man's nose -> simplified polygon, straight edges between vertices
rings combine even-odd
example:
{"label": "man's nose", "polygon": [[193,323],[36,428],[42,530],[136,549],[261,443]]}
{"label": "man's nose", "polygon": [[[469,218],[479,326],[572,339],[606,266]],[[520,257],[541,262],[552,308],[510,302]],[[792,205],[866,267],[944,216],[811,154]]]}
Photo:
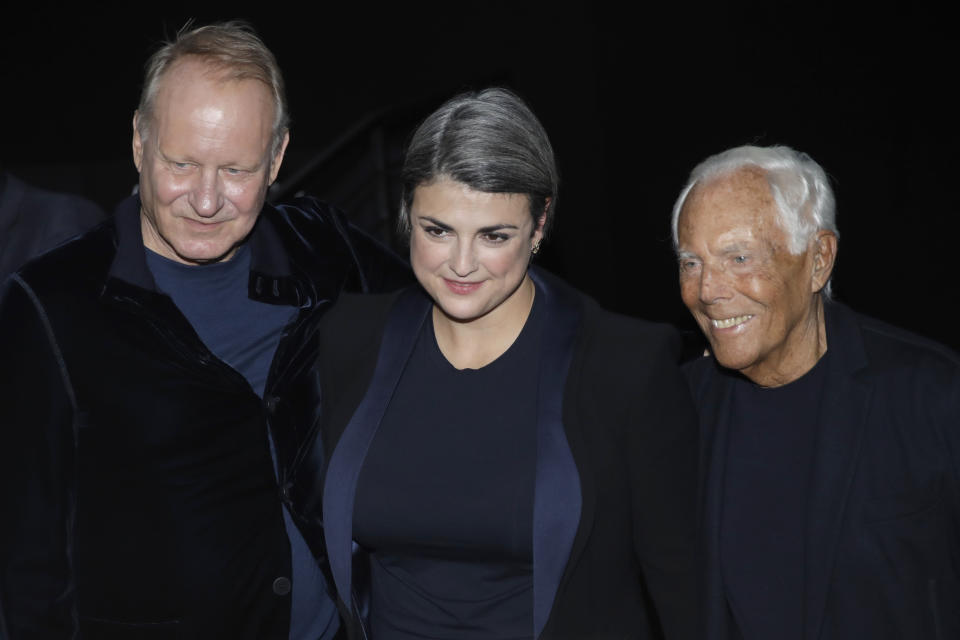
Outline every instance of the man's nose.
{"label": "man's nose", "polygon": [[710,265],[704,264],[701,269],[700,280],[699,297],[701,302],[707,304],[712,304],[722,300],[728,298],[730,294],[730,289],[726,281],[726,275],[722,270]]}
{"label": "man's nose", "polygon": [[197,183],[191,191],[190,203],[198,215],[206,218],[213,217],[222,207],[222,188],[218,170],[201,170]]}
{"label": "man's nose", "polygon": [[471,273],[476,269],[476,263],[472,241],[458,238],[451,249],[452,253],[450,261],[451,268],[458,277],[465,277]]}

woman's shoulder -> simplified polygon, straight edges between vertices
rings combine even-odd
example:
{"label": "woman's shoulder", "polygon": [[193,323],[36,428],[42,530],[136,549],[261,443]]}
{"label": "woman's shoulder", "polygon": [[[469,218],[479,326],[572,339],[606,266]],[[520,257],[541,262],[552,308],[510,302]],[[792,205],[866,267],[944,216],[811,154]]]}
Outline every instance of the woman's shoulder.
{"label": "woman's shoulder", "polygon": [[628,372],[634,377],[642,369],[657,370],[674,366],[678,363],[682,345],[678,332],[670,325],[646,320],[609,311],[590,296],[582,292],[555,276],[538,268],[535,272],[535,280],[546,289],[547,297],[555,300],[554,304],[575,307],[580,318],[574,345],[574,366],[583,374],[600,379],[623,377]]}
{"label": "woman's shoulder", "polygon": [[373,319],[383,317],[387,314],[395,301],[406,289],[402,289],[388,293],[360,293],[346,292],[342,294],[327,313],[324,320],[329,324],[338,323],[349,323],[358,322],[363,323],[365,319]]}
{"label": "woman's shoulder", "polygon": [[591,300],[584,307],[584,321],[580,347],[585,368],[597,376],[629,374],[631,380],[642,376],[642,371],[661,371],[676,368],[679,362],[682,344],[678,332],[668,324],[649,321],[608,311]]}
{"label": "woman's shoulder", "polygon": [[322,354],[329,356],[339,352],[356,353],[363,347],[378,342],[390,311],[397,299],[406,289],[394,292],[379,294],[343,293],[319,321],[319,331]]}
{"label": "woman's shoulder", "polygon": [[583,342],[589,342],[591,349],[610,350],[621,353],[624,349],[642,348],[647,349],[663,348],[672,353],[679,354],[680,340],[678,332],[671,325],[609,311],[589,295],[573,287],[557,277],[542,270],[538,270],[538,275],[545,285],[563,294],[564,298],[576,302],[581,314],[581,328],[580,332]]}
{"label": "woman's shoulder", "polygon": [[639,344],[646,343],[679,347],[680,341],[679,334],[673,326],[665,323],[652,321],[607,310],[587,296],[584,308],[584,324],[597,334],[598,339],[610,342],[619,342],[626,340]]}

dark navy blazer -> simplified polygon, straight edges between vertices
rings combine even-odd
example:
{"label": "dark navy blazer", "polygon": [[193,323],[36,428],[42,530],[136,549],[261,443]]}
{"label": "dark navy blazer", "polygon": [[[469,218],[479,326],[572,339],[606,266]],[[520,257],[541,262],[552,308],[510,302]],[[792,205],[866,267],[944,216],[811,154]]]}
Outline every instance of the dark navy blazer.
{"label": "dark navy blazer", "polygon": [[[603,312],[594,303],[542,271],[531,271],[546,308],[537,410],[537,458],[533,521],[533,637],[661,637],[655,620],[659,619],[672,637],[696,637],[695,510],[697,464],[695,419],[686,386],[675,362],[679,341],[671,329]],[[330,569],[353,635],[362,635],[357,603],[345,604],[358,591],[352,561],[352,514],[357,481],[367,453],[433,302],[416,287],[397,297],[345,296],[322,327],[318,365],[322,369],[323,417],[312,465],[322,465],[321,441],[330,453],[321,479],[311,475],[309,459],[300,471],[294,501],[304,518],[315,522],[321,510]]]}
{"label": "dark navy blazer", "polygon": [[[804,640],[868,638],[872,640],[960,638],[960,396],[960,360],[949,349],[858,314],[839,304],[827,303],[825,314],[829,357],[824,397],[809,400],[820,403],[815,458],[809,474],[809,504],[796,506],[805,511],[805,585],[803,598]],[[685,367],[700,413],[705,462],[704,509],[707,540],[707,586],[706,621],[710,640],[734,638],[723,586],[719,556],[729,415],[735,376],[707,356]]]}

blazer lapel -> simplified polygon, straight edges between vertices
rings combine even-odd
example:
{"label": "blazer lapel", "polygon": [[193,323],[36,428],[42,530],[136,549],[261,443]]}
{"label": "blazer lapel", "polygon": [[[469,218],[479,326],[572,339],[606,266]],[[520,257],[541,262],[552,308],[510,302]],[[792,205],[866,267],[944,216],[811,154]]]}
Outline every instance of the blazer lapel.
{"label": "blazer lapel", "polygon": [[805,542],[805,559],[804,636],[806,640],[814,640],[820,636],[839,537],[844,523],[847,503],[860,454],[869,401],[872,389],[853,374],[867,364],[861,337],[850,311],[835,304],[827,304],[826,308],[828,348],[832,352],[820,408],[816,449],[809,490]]}
{"label": "blazer lapel", "polygon": [[580,320],[580,311],[575,301],[557,287],[550,286],[534,268],[529,272],[545,299],[547,321],[543,329],[539,380],[537,414],[537,439],[533,526],[533,566],[534,638],[539,637],[549,617],[561,579],[571,554],[583,504],[578,472],[564,429],[562,418],[564,388],[569,371]]}
{"label": "blazer lapel", "polygon": [[[701,486],[701,500],[704,505],[704,516],[703,530],[706,535],[706,596],[705,627],[710,640],[724,640],[729,637],[729,617],[720,564],[720,537],[722,521],[723,489],[725,482],[726,457],[733,384],[732,375],[724,373],[711,357],[706,375],[707,388],[705,393],[695,389],[698,405],[701,409],[701,463],[703,467]],[[715,417],[713,424],[707,422],[706,417]]]}
{"label": "blazer lapel", "polygon": [[338,593],[349,609],[352,590],[352,531],[354,498],[358,479],[365,457],[415,345],[423,323],[432,306],[418,288],[410,288],[400,296],[391,311],[385,326],[377,362],[369,388],[346,427],[330,458],[325,477],[322,508],[327,550],[331,570]]}

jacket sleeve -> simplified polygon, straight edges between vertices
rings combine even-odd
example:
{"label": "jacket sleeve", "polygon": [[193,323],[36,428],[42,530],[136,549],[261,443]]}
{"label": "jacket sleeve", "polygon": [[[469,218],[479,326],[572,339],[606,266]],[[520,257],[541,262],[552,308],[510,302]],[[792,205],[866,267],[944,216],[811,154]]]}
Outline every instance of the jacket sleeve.
{"label": "jacket sleeve", "polygon": [[395,291],[414,282],[413,274],[407,261],[370,236],[353,225],[348,224],[346,228],[346,236],[357,264],[358,271],[362,274],[363,293],[383,293]]}
{"label": "jacket sleeve", "polygon": [[43,311],[34,293],[18,276],[12,276],[0,289],[0,468],[0,636],[9,640],[74,638],[78,636],[72,547],[75,536],[75,504],[76,448],[73,400],[62,359]]}
{"label": "jacket sleeve", "polygon": [[352,263],[351,273],[346,286],[346,291],[366,293],[386,293],[395,291],[414,282],[413,274],[406,259],[398,255],[383,244],[350,222],[347,215],[342,211],[312,196],[300,196],[287,205],[279,205],[280,210],[291,207],[302,212],[308,212],[309,216],[318,218],[335,229],[338,245],[337,250],[345,252]]}
{"label": "jacket sleeve", "polygon": [[660,326],[652,346],[639,364],[631,416],[632,427],[629,431],[630,478],[633,501],[635,551],[667,639],[699,639],[701,582],[700,539],[697,522],[698,460],[698,433],[697,418],[688,387],[675,361],[679,351],[679,337],[668,327]]}

